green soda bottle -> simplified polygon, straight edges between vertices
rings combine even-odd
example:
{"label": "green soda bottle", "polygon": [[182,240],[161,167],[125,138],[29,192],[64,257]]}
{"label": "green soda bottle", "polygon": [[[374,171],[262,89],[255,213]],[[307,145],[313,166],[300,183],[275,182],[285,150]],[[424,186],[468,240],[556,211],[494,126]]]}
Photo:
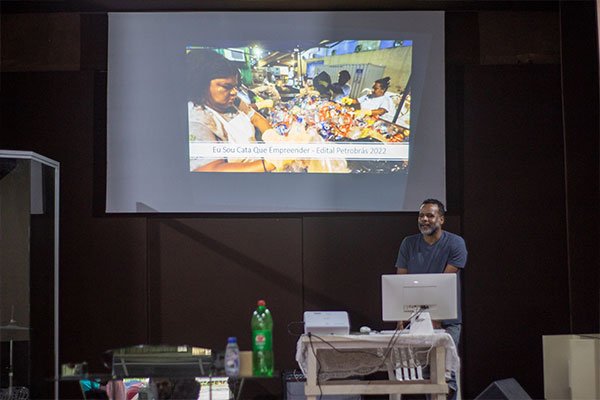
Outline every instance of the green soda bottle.
{"label": "green soda bottle", "polygon": [[259,300],[257,309],[253,313],[251,321],[252,337],[253,364],[253,376],[273,376],[274,363],[273,354],[273,340],[272,336],[273,324],[272,317],[270,311],[266,308],[266,304],[264,300]]}

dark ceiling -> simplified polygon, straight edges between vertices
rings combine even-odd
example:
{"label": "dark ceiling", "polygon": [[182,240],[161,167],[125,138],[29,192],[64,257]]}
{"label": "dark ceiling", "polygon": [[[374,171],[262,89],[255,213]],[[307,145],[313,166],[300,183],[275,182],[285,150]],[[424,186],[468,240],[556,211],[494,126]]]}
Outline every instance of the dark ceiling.
{"label": "dark ceiling", "polygon": [[120,11],[272,11],[366,10],[435,10],[458,11],[518,11],[555,10],[560,0],[506,0],[502,1],[482,0],[453,0],[447,1],[425,0],[314,0],[291,1],[285,0],[139,0],[67,0],[63,1],[43,0],[0,0],[1,13],[26,12],[97,12]]}

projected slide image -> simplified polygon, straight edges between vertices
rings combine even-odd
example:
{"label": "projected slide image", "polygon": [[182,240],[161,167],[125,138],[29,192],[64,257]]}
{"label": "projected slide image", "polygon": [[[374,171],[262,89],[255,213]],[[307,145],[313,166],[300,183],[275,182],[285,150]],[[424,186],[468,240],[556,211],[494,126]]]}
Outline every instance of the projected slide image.
{"label": "projected slide image", "polygon": [[406,174],[409,164],[411,81],[413,47],[412,40],[273,41],[235,43],[220,47],[189,45],[186,49],[188,126],[190,172],[367,173]]}

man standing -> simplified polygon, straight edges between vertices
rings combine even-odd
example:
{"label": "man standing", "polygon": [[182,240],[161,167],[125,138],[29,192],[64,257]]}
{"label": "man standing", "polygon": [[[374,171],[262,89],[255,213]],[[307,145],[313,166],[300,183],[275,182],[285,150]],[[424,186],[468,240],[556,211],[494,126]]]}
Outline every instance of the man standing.
{"label": "man standing", "polygon": [[351,77],[350,73],[346,70],[341,70],[338,75],[338,82],[332,84],[332,88],[333,96],[332,100],[336,102],[340,102],[342,98],[349,96],[351,90],[351,86],[347,83],[350,81]]}
{"label": "man standing", "polygon": [[[402,274],[451,273],[457,273],[458,294],[457,298],[458,310],[458,318],[453,320],[433,321],[434,328],[443,328],[453,339],[458,348],[462,320],[460,286],[460,271],[465,267],[467,259],[467,251],[463,238],[457,235],[443,230],[442,226],[444,222],[445,206],[437,199],[426,199],[420,206],[418,221],[419,234],[409,236],[404,239],[400,247],[396,263],[397,273]],[[456,381],[452,378],[448,383],[451,389],[456,391]],[[402,327],[401,322],[398,327]]]}

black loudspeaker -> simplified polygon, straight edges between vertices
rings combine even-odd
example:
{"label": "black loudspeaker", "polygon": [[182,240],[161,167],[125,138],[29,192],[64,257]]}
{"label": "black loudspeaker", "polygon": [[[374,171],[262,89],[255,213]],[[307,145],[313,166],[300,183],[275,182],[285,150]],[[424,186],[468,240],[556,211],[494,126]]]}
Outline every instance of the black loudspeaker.
{"label": "black loudspeaker", "polygon": [[531,398],[524,390],[514,378],[495,381],[476,397],[475,400],[531,400]]}

